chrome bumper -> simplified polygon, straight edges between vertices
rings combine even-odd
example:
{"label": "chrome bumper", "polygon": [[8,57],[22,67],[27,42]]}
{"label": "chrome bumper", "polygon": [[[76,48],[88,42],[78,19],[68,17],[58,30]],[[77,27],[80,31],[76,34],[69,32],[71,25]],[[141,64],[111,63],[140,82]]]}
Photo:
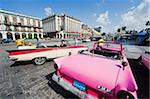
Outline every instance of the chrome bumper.
{"label": "chrome bumper", "polygon": [[8,55],[7,60],[17,61],[18,59],[19,58],[9,57]]}
{"label": "chrome bumper", "polygon": [[55,74],[53,74],[52,79],[59,85],[68,91],[72,92],[74,94],[83,99],[96,99],[97,97],[90,95],[78,89],[71,84],[67,82],[60,77],[59,77]]}

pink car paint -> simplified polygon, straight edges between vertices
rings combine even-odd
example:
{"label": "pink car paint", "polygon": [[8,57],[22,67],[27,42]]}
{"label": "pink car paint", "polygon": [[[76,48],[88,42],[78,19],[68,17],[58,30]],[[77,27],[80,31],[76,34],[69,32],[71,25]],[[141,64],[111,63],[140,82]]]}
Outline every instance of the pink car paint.
{"label": "pink car paint", "polygon": [[[117,98],[117,93],[123,91],[125,91],[129,93],[136,99],[137,97],[136,90],[137,92],[137,86],[133,75],[129,64],[121,46],[121,49],[119,50],[113,49],[113,51],[120,51],[121,55],[122,53],[123,59],[121,60],[116,60],[105,57],[99,57],[92,55],[78,54],[64,57],[53,60],[58,65],[57,76],[59,76],[65,81],[63,82],[68,82],[70,83],[69,86],[73,84],[71,83],[75,80],[79,81],[83,83],[87,86],[87,90],[81,94],[85,93],[87,93],[86,94],[88,98],[88,95],[92,96],[94,99],[97,98],[105,97],[112,98]],[[122,62],[123,61],[125,61],[128,65],[125,67],[123,67]],[[65,85],[61,84],[59,85],[63,86]],[[74,90],[74,86],[70,86],[73,87]],[[80,90],[78,91],[81,93]],[[86,97],[85,95],[84,98]]]}
{"label": "pink car paint", "polygon": [[147,53],[143,53],[139,59],[139,60],[143,65],[144,63],[144,67],[145,65],[150,71],[150,52],[145,52]]}

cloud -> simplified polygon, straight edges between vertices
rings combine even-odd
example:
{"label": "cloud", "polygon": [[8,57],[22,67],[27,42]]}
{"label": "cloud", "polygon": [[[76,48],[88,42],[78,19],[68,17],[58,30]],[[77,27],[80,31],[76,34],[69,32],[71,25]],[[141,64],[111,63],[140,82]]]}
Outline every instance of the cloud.
{"label": "cloud", "polygon": [[121,26],[127,26],[128,29],[133,29],[140,30],[144,28],[145,28],[145,24],[147,20],[150,20],[150,0],[143,0],[139,5],[133,8],[128,10],[129,11],[121,15],[121,19],[122,19],[120,24],[118,25]]}
{"label": "cloud", "polygon": [[96,20],[96,21],[98,24],[98,25],[102,27],[102,29],[106,30],[104,31],[108,30],[108,28],[111,22],[110,21],[108,11],[105,12],[100,14],[99,15]]}
{"label": "cloud", "polygon": [[44,7],[45,14],[48,16],[53,15],[52,10],[52,8],[50,7],[46,7],[45,9]]}
{"label": "cloud", "polygon": [[97,20],[97,23],[102,25],[103,26],[107,26],[110,22],[108,14],[108,11],[105,12],[98,15],[100,16],[98,16],[96,22]]}

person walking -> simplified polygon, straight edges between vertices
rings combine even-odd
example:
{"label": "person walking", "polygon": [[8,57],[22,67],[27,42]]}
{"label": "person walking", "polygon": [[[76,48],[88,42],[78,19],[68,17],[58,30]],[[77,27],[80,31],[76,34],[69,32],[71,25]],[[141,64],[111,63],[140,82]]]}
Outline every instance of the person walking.
{"label": "person walking", "polygon": [[40,39],[36,38],[37,42],[37,46],[41,45],[40,44],[39,40]]}

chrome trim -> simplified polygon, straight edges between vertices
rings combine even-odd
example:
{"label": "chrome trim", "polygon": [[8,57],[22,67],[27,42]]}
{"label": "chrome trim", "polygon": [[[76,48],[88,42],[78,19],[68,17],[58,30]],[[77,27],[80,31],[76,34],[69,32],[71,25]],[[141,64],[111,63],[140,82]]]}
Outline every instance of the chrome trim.
{"label": "chrome trim", "polygon": [[18,60],[18,58],[10,57],[8,55],[8,60],[10,60],[14,61]]}
{"label": "chrome trim", "polygon": [[69,91],[76,95],[82,99],[94,99],[98,97],[93,96],[82,91],[78,89],[71,84],[67,82],[64,80],[62,79],[64,78],[59,77],[55,74],[53,74],[52,79],[59,85],[68,91]]}

